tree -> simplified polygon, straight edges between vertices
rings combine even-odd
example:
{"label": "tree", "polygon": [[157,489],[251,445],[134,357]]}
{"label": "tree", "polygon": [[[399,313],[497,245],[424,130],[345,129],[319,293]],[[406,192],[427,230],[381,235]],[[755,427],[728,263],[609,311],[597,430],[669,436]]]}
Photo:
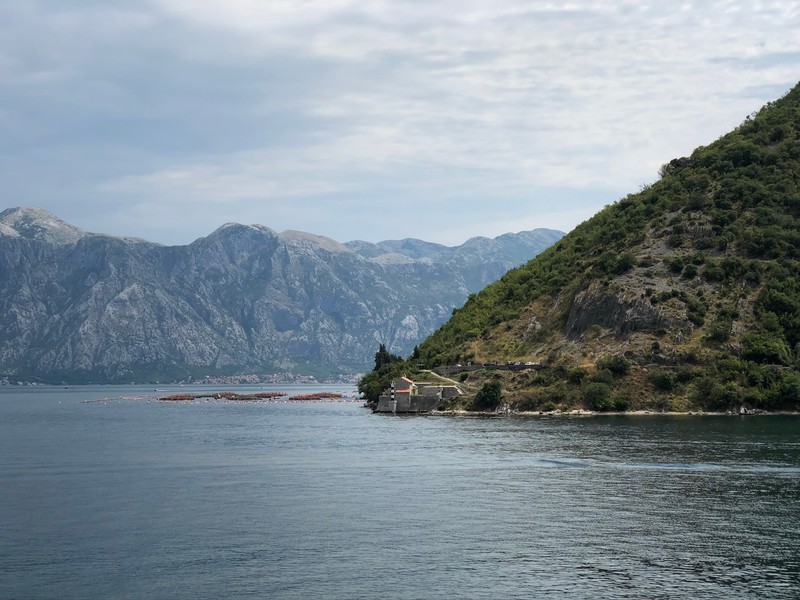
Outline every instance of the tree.
{"label": "tree", "polygon": [[358,384],[358,389],[370,403],[377,403],[380,395],[389,385],[392,379],[399,376],[406,367],[406,363],[402,357],[389,353],[384,344],[380,344],[378,350],[375,355],[375,367],[371,372],[362,377]]}
{"label": "tree", "polygon": [[393,364],[403,362],[402,357],[389,353],[384,344],[380,344],[378,350],[375,355],[375,363],[374,370],[380,373],[384,372]]}
{"label": "tree", "polygon": [[501,387],[498,382],[489,382],[484,384],[475,397],[474,403],[475,409],[493,409],[499,404],[502,396]]}

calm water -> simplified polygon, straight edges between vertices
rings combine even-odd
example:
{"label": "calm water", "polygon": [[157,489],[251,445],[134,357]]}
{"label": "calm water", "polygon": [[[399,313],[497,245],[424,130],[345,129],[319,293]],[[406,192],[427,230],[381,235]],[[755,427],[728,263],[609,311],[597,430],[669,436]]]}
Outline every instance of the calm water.
{"label": "calm water", "polygon": [[372,415],[357,403],[160,403],[129,399],[87,404],[85,400],[155,393],[151,388],[85,388],[68,389],[0,388],[0,598],[535,598],[800,598],[800,419],[793,417],[417,418]]}

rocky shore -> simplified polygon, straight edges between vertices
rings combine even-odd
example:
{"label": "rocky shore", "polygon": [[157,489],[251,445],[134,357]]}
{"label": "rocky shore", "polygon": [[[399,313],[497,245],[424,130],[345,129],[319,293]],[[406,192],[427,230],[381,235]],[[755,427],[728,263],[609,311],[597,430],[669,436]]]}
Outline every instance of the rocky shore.
{"label": "rocky shore", "polygon": [[444,416],[468,416],[491,417],[593,417],[616,416],[781,416],[800,416],[800,412],[794,411],[766,411],[758,409],[749,409],[743,406],[737,411],[690,411],[670,412],[647,410],[621,411],[595,411],[584,409],[576,409],[568,411],[555,410],[551,411],[516,411],[508,409],[499,409],[495,411],[440,410],[435,410],[425,414]]}

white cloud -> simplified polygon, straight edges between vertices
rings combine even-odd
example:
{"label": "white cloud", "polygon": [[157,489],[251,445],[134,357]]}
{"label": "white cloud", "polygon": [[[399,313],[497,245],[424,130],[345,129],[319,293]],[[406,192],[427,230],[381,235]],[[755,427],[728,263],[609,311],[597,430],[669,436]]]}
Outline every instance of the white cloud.
{"label": "white cloud", "polygon": [[[394,237],[476,235],[515,223],[515,218],[484,212],[483,204],[501,202],[521,213],[568,229],[589,211],[654,178],[659,164],[711,141],[743,120],[746,115],[795,83],[800,52],[800,8],[793,3],[715,1],[692,3],[575,1],[564,3],[523,0],[418,2],[413,0],[344,1],[156,0],[119,8],[87,5],[79,9],[44,2],[10,3],[14,26],[0,43],[0,85],[5,93],[0,130],[15,158],[0,162],[0,171],[20,202],[57,205],[65,187],[82,194],[85,203],[122,200],[167,225],[178,211],[185,211],[171,226],[176,237],[205,234],[211,219],[248,221],[345,237],[374,238],[383,234],[381,223],[400,206],[415,208],[417,223]],[[559,197],[583,198],[584,206],[552,207]],[[359,211],[359,234],[345,208]],[[285,203],[302,204],[304,211],[282,210]],[[447,217],[447,228],[428,224]]]}

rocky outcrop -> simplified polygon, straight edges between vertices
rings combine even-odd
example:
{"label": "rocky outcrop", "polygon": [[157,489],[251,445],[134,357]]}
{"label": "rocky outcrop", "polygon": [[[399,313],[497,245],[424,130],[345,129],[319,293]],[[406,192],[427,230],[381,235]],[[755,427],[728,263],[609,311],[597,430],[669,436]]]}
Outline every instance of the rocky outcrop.
{"label": "rocky outcrop", "polygon": [[639,288],[628,289],[620,286],[609,286],[604,283],[595,281],[585,289],[576,294],[567,318],[564,333],[567,339],[576,340],[585,334],[592,326],[597,325],[612,332],[618,338],[625,338],[636,332],[664,329],[691,329],[691,325],[686,319],[678,318],[653,305],[650,299],[641,293]]}
{"label": "rocky outcrop", "polygon": [[[382,342],[394,353],[406,355],[473,292],[490,282],[510,259],[498,249],[488,263],[478,266],[466,260],[460,265],[432,256],[408,256],[401,262],[373,260],[334,240],[301,232],[278,233],[266,227],[230,223],[186,246],[163,246],[132,238],[120,238],[83,232],[40,209],[9,209],[0,214],[0,376],[58,381],[126,381],[148,379],[166,380],[229,373],[304,373],[322,376],[363,371],[370,366],[376,348]],[[532,256],[545,247],[534,248],[527,238],[520,243]],[[483,280],[465,272],[472,266],[486,271]],[[408,245],[419,248],[440,247],[416,240]]]}

